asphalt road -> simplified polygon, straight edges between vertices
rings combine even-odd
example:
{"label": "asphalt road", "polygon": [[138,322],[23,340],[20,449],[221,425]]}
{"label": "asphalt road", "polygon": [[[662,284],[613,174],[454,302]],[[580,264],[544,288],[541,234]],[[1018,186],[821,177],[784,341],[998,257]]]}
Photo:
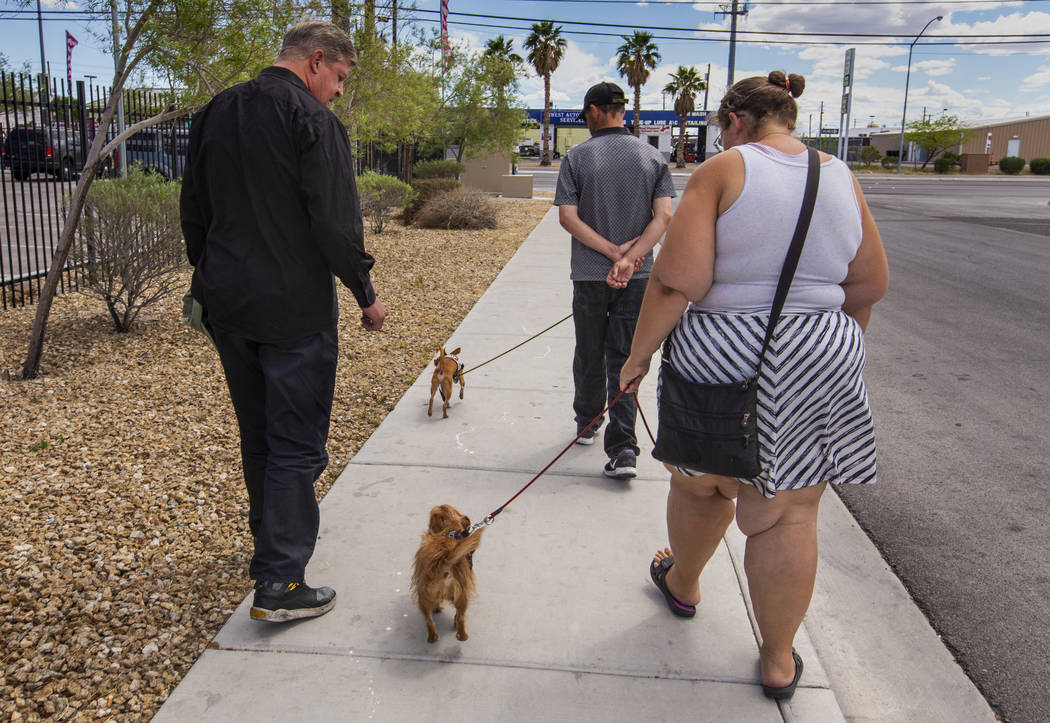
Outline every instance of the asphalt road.
{"label": "asphalt road", "polygon": [[1047,285],[1050,274],[1050,179],[910,180],[868,178],[861,181],[889,254],[892,290],[876,308],[867,337],[868,363],[866,378],[876,418],[880,468],[878,484],[864,488],[842,488],[840,494],[970,676],[1006,721],[1050,721],[1050,536],[1045,495],[1050,493],[1047,444],[1050,421],[1050,391],[1047,387],[1050,314]]}
{"label": "asphalt road", "polygon": [[[1015,723],[1050,722],[1050,545],[1046,495],[1050,494],[1050,387],[1050,178],[859,176],[883,238],[891,267],[891,291],[876,307],[867,336],[867,383],[875,415],[879,457],[879,483],[838,491],[971,678],[1005,720]],[[557,172],[545,171],[537,177],[536,187],[553,190]],[[688,177],[675,173],[675,186],[681,191]]]}

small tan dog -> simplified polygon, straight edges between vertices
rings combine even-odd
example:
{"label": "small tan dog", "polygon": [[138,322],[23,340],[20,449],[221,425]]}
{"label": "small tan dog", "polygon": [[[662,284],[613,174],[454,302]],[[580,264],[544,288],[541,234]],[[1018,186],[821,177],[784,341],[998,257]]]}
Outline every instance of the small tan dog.
{"label": "small tan dog", "polygon": [[432,410],[435,393],[440,389],[441,396],[443,401],[443,418],[448,418],[447,410],[450,404],[453,390],[453,382],[457,380],[460,386],[459,398],[462,400],[464,396],[464,384],[463,366],[456,356],[462,350],[458,347],[448,356],[443,346],[439,355],[434,361],[435,370],[432,378],[428,416],[432,416]]}
{"label": "small tan dog", "polygon": [[465,533],[471,526],[470,519],[451,505],[439,505],[431,510],[428,530],[423,534],[421,544],[415,556],[412,588],[419,608],[425,619],[429,643],[437,642],[438,636],[432,614],[441,611],[444,602],[449,602],[456,607],[455,620],[458,641],[466,641],[468,637],[465,627],[466,611],[475,589],[472,555],[480,546],[482,529],[467,536],[454,536],[458,533]]}

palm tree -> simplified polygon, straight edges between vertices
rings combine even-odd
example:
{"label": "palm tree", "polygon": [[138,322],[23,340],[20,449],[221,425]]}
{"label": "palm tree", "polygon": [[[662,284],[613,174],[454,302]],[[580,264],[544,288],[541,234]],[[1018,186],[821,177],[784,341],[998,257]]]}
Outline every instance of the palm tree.
{"label": "palm tree", "polygon": [[634,106],[634,125],[633,130],[635,137],[640,136],[640,116],[641,88],[647,81],[650,75],[650,71],[656,67],[661,57],[650,33],[636,30],[632,36],[622,36],[625,42],[618,49],[617,69],[635,91]]}
{"label": "palm tree", "polygon": [[685,159],[684,146],[686,131],[686,121],[688,116],[695,108],[694,102],[696,94],[705,89],[706,85],[705,81],[692,66],[687,67],[679,65],[676,72],[670,75],[671,79],[664,88],[664,92],[670,94],[674,97],[674,111],[680,120],[676,167],[685,168]]}
{"label": "palm tree", "polygon": [[513,39],[506,39],[502,34],[495,38],[488,40],[486,46],[485,55],[505,58],[512,63],[516,64],[524,61],[520,56],[513,52]]}
{"label": "palm tree", "polygon": [[544,77],[544,91],[545,95],[543,125],[543,151],[540,166],[551,166],[549,143],[550,113],[550,76],[558,67],[566,49],[566,40],[561,37],[561,27],[555,27],[553,21],[546,20],[533,24],[531,32],[524,44],[529,51],[527,60],[534,68],[539,76]]}
{"label": "palm tree", "polygon": [[505,97],[506,87],[513,82],[519,65],[523,62],[521,56],[513,52],[513,39],[506,39],[502,34],[495,38],[488,40],[483,55],[492,78],[492,82],[496,90],[497,107],[502,108],[505,104]]}

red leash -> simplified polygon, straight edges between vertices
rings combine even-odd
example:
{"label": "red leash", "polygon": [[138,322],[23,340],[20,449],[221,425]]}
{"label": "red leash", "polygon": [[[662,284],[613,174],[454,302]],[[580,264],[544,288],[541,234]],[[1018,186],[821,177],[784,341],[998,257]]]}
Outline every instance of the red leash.
{"label": "red leash", "polygon": [[[618,402],[625,392],[621,391],[584,429],[580,431],[572,441],[549,463],[525,485],[507,501],[488,515],[481,521],[474,524],[466,531],[457,531],[449,532],[447,536],[458,538],[467,537],[481,527],[492,524],[495,518],[499,514],[525,491],[558,461],[586,432],[590,430],[607,411]],[[631,393],[635,398],[636,407],[642,418],[643,423],[654,444],[655,440],[639,404],[636,393]]]}

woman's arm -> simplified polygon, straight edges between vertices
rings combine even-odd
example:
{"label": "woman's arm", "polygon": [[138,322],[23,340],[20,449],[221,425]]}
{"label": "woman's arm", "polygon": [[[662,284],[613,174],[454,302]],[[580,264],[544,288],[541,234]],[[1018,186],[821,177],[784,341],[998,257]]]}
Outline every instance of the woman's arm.
{"label": "woman's arm", "polygon": [[862,218],[862,240],[856,255],[849,265],[847,275],[841,284],[846,296],[842,306],[843,311],[858,321],[862,329],[866,329],[871,313],[871,307],[885,295],[889,284],[889,273],[887,260],[881,237],[858,182],[854,176],[853,180]]}

